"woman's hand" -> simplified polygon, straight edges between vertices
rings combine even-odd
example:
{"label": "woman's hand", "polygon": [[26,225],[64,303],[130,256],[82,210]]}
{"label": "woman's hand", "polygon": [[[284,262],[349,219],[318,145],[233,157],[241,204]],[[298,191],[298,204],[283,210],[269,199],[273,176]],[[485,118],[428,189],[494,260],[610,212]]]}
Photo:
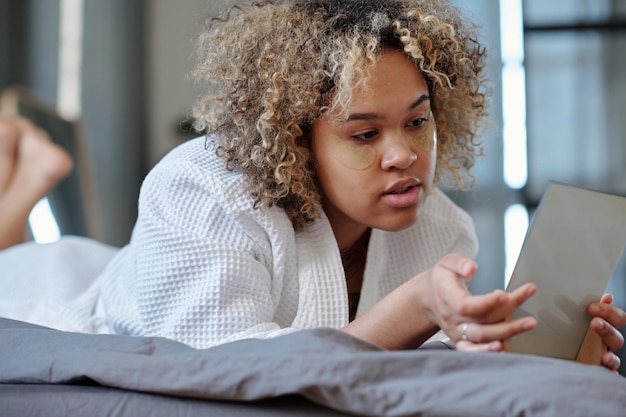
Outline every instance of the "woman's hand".
{"label": "woman's hand", "polygon": [[517,334],[533,329],[536,325],[536,320],[530,316],[514,320],[510,319],[514,311],[537,292],[534,284],[527,284],[511,292],[496,290],[484,295],[471,295],[467,289],[467,283],[476,270],[476,263],[470,258],[453,254],[442,258],[432,270],[428,271],[425,279],[429,281],[430,293],[424,293],[423,299],[430,317],[455,343],[458,350],[475,351],[500,351],[504,349],[503,341]]}
{"label": "woman's hand", "polygon": [[535,327],[536,321],[532,316],[510,321],[511,314],[536,291],[536,287],[530,283],[510,293],[499,290],[483,295],[472,295],[467,289],[467,284],[476,270],[476,263],[470,258],[456,253],[444,257],[431,269],[412,278],[383,298],[364,314],[348,324],[343,330],[352,335],[387,349],[405,349],[418,347],[441,328],[457,345],[458,350],[491,351],[503,350],[503,341],[514,335]]}
{"label": "woman's hand", "polygon": [[612,294],[605,294],[599,302],[590,304],[588,308],[588,312],[593,318],[590,324],[591,329],[598,334],[607,348],[608,352],[604,353],[601,359],[601,364],[616,373],[621,364],[619,357],[612,352],[619,349],[624,345],[624,338],[618,329],[626,324],[626,313],[621,309],[611,304],[613,300]]}

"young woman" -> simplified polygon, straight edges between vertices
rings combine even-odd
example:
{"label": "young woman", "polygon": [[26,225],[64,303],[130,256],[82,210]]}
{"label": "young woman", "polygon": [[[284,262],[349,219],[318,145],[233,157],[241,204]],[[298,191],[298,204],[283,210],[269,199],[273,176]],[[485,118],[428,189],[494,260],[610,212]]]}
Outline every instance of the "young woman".
{"label": "young woman", "polygon": [[[200,348],[249,337],[266,338],[305,328],[331,326],[388,349],[415,348],[442,329],[460,350],[501,351],[505,339],[535,327],[534,318],[507,319],[537,289],[531,284],[509,293],[499,290],[475,297],[465,287],[477,267],[472,258],[478,249],[471,219],[439,190],[438,185],[463,184],[480,150],[476,139],[487,110],[483,72],[485,56],[472,26],[445,1],[401,0],[350,1],[316,0],[271,2],[235,7],[218,19],[212,19],[197,41],[199,61],[193,76],[206,89],[193,110],[197,129],[207,135],[182,145],[165,157],[144,180],[139,200],[139,214],[130,242],[116,254],[92,286],[55,313],[70,328],[82,331],[106,331],[134,335],[159,335]],[[624,340],[616,328],[626,323],[624,312],[607,302],[593,304],[595,328],[611,351],[620,348]],[[609,351],[602,359],[604,365],[616,370],[620,360]]]}

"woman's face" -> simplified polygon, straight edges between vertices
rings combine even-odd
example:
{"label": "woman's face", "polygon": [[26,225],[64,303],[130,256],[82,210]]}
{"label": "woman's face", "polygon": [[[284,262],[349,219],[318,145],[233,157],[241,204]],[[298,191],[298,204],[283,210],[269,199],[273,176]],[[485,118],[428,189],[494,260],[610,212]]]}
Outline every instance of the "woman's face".
{"label": "woman's face", "polygon": [[322,190],[322,205],[335,233],[339,230],[364,230],[369,227],[391,231],[397,231],[408,227],[416,221],[419,209],[424,203],[433,186],[437,150],[435,121],[431,113],[429,90],[422,74],[412,62],[400,51],[385,51],[377,64],[367,87],[356,91],[347,112],[343,113],[339,110],[331,112],[314,122],[312,132],[312,149],[317,174]]}

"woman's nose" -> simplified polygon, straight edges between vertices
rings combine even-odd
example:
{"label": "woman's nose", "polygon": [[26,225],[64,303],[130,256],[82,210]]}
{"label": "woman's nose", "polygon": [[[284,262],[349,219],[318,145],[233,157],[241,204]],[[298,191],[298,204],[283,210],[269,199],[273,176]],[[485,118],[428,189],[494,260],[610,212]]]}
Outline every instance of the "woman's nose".
{"label": "woman's nose", "polygon": [[410,139],[405,138],[401,135],[397,135],[396,137],[390,138],[382,143],[383,149],[383,154],[381,161],[382,168],[386,170],[393,169],[398,169],[402,170],[407,169],[417,160],[417,155],[412,150],[410,146]]}

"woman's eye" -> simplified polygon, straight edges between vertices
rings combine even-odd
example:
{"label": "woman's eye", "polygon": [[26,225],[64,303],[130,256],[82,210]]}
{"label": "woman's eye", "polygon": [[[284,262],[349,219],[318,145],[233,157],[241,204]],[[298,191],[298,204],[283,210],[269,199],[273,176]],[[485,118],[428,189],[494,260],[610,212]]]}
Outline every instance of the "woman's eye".
{"label": "woman's eye", "polygon": [[417,118],[419,119],[412,120],[409,124],[410,127],[421,127],[425,125],[428,121],[428,119],[424,118]]}
{"label": "woman's eye", "polygon": [[366,141],[374,137],[376,133],[376,131],[370,131],[366,132],[358,134],[352,136],[353,139],[360,141]]}

